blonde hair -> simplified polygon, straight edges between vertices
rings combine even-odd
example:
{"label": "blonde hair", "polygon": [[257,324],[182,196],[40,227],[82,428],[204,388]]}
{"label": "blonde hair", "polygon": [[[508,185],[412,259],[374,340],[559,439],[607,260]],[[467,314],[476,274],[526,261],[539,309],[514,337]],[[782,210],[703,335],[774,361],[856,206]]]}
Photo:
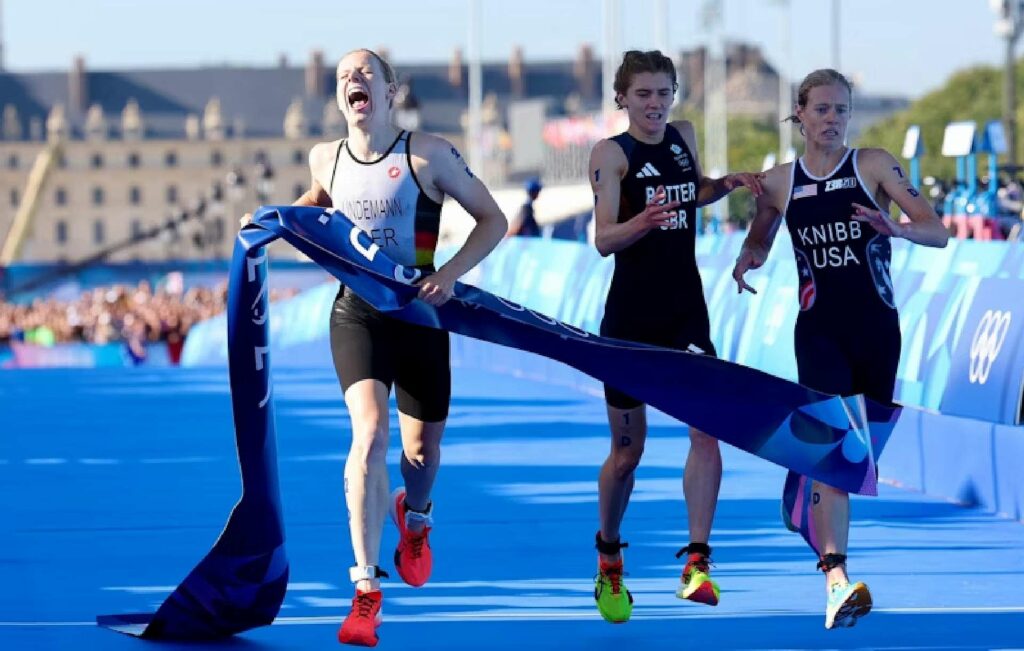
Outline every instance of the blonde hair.
{"label": "blonde hair", "polygon": [[387,83],[395,83],[397,78],[393,68],[387,61],[374,51],[367,48],[357,48],[346,53],[342,58],[343,59],[353,53],[358,52],[365,52],[375,59],[378,63],[381,69]]}
{"label": "blonde hair", "polygon": [[[844,85],[850,94],[852,104],[852,86],[845,76],[833,69],[827,68],[813,71],[805,77],[798,88],[797,99],[797,105],[805,109],[808,101],[809,91],[816,87],[832,85]],[[791,121],[796,124],[802,124],[799,118],[795,113],[782,121]]]}

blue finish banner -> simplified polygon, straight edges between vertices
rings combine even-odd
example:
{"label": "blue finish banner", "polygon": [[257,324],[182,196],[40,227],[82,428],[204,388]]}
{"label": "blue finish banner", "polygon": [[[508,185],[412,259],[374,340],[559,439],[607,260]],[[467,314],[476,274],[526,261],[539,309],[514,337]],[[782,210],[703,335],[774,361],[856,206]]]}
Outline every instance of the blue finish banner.
{"label": "blue finish banner", "polygon": [[[417,271],[400,266],[386,258],[368,236],[337,211],[312,208],[278,207],[261,209],[253,224],[274,232],[312,259],[376,308],[404,320],[538,354],[565,363],[723,441],[778,464],[850,492],[876,494],[875,459],[866,430],[863,396],[844,398],[824,394],[760,371],[711,357],[597,336],[467,284],[457,283],[453,299],[438,309],[416,299]],[[736,397],[741,395],[745,409],[736,409]]]}
{"label": "blue finish banner", "polygon": [[266,256],[263,247],[280,236],[378,309],[404,320],[547,356],[613,385],[668,414],[719,439],[800,473],[850,492],[877,494],[875,456],[867,425],[872,407],[860,396],[842,398],[820,393],[762,372],[703,355],[599,337],[469,285],[457,283],[453,299],[436,308],[416,299],[418,272],[388,260],[373,241],[338,211],[295,207],[263,207],[237,238],[230,279],[228,326],[229,365],[236,436],[244,490],[214,548],[154,614],[98,617],[99,624],[144,637],[201,639],[226,636],[272,622],[283,600],[288,575],[277,473],[269,360]]}
{"label": "blue finish banner", "polygon": [[268,320],[269,299],[266,246],[278,237],[263,229],[244,229],[237,238],[229,277],[228,316],[229,373],[236,443],[242,477],[243,492],[214,546],[155,613],[101,616],[96,619],[99,625],[140,637],[166,639],[211,639],[228,636],[273,622],[284,599],[288,577],[279,486],[269,361]]}
{"label": "blue finish banner", "polygon": [[[813,482],[807,477],[791,470],[787,474],[783,490],[783,522],[789,530],[800,533],[817,557],[821,555],[817,542],[817,529],[814,513],[818,498],[813,489]],[[872,446],[878,459],[881,455],[894,429],[902,411],[902,407],[892,406],[885,406],[870,400],[866,402],[867,427],[870,432]]]}

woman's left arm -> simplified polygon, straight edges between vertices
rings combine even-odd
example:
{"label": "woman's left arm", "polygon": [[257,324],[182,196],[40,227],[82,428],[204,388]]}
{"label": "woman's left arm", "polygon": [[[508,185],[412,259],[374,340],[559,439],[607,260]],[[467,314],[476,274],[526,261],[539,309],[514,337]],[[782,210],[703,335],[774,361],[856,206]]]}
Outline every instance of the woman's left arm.
{"label": "woman's left arm", "polygon": [[879,232],[888,236],[904,238],[921,245],[941,248],[947,245],[949,233],[932,206],[910,182],[898,161],[888,152],[882,149],[864,149],[856,151],[858,168],[867,191],[871,191],[872,187],[881,189],[884,197],[891,198],[909,218],[909,223],[899,223],[878,210],[856,203],[852,204],[854,219],[866,222]]}

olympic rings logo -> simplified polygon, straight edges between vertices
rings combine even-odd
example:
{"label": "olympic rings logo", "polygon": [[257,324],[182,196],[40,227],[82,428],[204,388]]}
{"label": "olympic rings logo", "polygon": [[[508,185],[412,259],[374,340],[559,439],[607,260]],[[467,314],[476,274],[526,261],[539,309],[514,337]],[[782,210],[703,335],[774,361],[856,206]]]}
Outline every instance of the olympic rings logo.
{"label": "olympic rings logo", "polygon": [[1011,312],[999,310],[987,310],[982,317],[977,327],[971,344],[970,351],[969,379],[971,383],[985,384],[995,361],[1000,352],[1009,330],[1012,318]]}

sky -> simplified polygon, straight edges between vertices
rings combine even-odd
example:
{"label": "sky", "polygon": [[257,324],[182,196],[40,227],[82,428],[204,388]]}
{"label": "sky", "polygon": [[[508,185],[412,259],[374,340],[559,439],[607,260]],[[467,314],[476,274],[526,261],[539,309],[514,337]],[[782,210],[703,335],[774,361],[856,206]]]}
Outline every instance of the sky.
{"label": "sky", "polygon": [[[467,52],[470,0],[103,0],[0,0],[5,68],[11,71],[65,71],[76,55],[84,56],[89,71],[137,68],[181,68],[201,65],[274,66],[283,54],[292,65],[304,65],[313,49],[322,49],[329,63],[354,47],[387,48],[399,70],[404,63],[448,61],[457,46]],[[833,66],[854,77],[865,92],[916,97],[937,88],[955,71],[976,64],[1000,65],[1005,57],[1005,43],[993,33],[994,15],[987,0],[722,0],[724,38],[758,44],[770,61],[798,79],[815,68]],[[481,50],[484,61],[506,60],[515,46],[522,46],[526,62],[573,58],[582,43],[591,43],[600,57],[603,33],[602,0],[478,0],[481,14]],[[664,39],[670,51],[708,44],[714,36],[702,26],[701,10],[706,0],[666,0],[667,20],[656,26],[658,0],[620,0],[621,12],[616,24],[621,49],[653,49]],[[838,2],[840,22],[839,61],[833,61],[832,3]],[[787,50],[782,40],[787,12],[790,44]]]}

